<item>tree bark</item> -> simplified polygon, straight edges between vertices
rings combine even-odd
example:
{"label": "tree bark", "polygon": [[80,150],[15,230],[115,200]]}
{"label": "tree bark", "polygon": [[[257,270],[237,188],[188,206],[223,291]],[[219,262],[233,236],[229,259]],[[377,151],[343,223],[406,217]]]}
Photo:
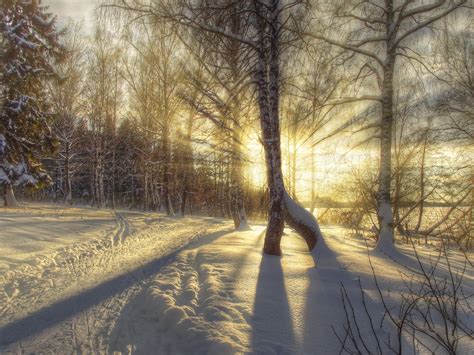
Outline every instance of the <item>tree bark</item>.
{"label": "tree bark", "polygon": [[14,191],[12,185],[8,183],[4,183],[4,206],[7,207],[19,207],[19,205],[14,194]]}
{"label": "tree bark", "polygon": [[70,147],[70,143],[66,141],[65,158],[65,184],[64,203],[67,204],[71,204],[72,202],[72,193],[70,165],[71,156]]}
{"label": "tree bark", "polygon": [[230,181],[231,185],[230,189],[231,197],[231,212],[234,223],[236,229],[245,230],[249,230],[250,228],[248,224],[246,212],[244,207],[243,184],[243,157],[241,137],[240,133],[241,129],[236,123],[233,130],[232,149],[232,155],[231,177]]}
{"label": "tree bark", "polygon": [[191,177],[192,161],[193,161],[192,152],[191,138],[192,130],[192,115],[188,119],[188,126],[186,134],[184,138],[183,146],[181,154],[182,155],[181,160],[182,179],[181,184],[181,199],[180,208],[179,212],[181,217],[185,217],[188,195],[189,187]]}
{"label": "tree bark", "polygon": [[[421,162],[420,171],[420,201],[418,217],[417,224],[414,231],[418,232],[420,230],[423,218],[424,210],[424,204],[425,196],[424,198],[425,190],[425,166],[426,152],[428,137],[428,130],[426,130],[424,134],[423,141],[423,146]],[[427,235],[425,238],[425,244],[427,244]]]}
{"label": "tree bark", "polygon": [[260,4],[256,5],[259,13],[260,43],[257,72],[257,91],[260,114],[260,119],[266,163],[270,200],[270,205],[268,215],[268,222],[264,244],[264,253],[272,255],[281,255],[280,243],[284,227],[284,213],[283,209],[284,183],[282,173],[279,115],[279,36],[278,32],[279,26],[279,0],[274,0],[272,6],[270,20],[271,26],[267,26],[263,19],[266,17]]}
{"label": "tree bark", "polygon": [[394,228],[392,207],[391,194],[391,171],[393,116],[393,78],[396,55],[396,49],[393,44],[394,38],[394,34],[391,26],[394,22],[393,4],[388,1],[387,8],[387,26],[386,30],[387,38],[386,60],[384,66],[382,89],[382,104],[381,135],[379,177],[377,214],[379,223],[379,234],[376,249],[384,251],[388,251],[394,248]]}
{"label": "tree bark", "polygon": [[299,234],[303,237],[310,251],[315,247],[318,240],[323,244],[323,237],[316,219],[313,214],[312,214],[303,207],[297,203],[290,197],[286,191],[284,193],[284,200],[285,222]]}
{"label": "tree bark", "polygon": [[169,178],[170,173],[169,169],[171,162],[171,156],[169,138],[169,125],[166,117],[164,124],[163,122],[162,143],[163,171],[162,180],[163,187],[162,190],[162,201],[164,205],[165,211],[168,216],[174,216],[174,212],[169,192],[170,179]]}

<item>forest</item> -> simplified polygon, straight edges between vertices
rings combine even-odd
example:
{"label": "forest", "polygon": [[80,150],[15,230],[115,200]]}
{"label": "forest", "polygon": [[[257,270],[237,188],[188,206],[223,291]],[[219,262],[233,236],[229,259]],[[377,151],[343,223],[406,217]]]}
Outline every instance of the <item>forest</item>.
{"label": "forest", "polygon": [[[117,278],[139,272],[144,287],[137,292],[132,284],[123,289],[133,306],[131,311],[116,310],[115,317],[131,318],[139,339],[131,336],[129,324],[92,335],[87,317],[87,341],[73,346],[75,352],[134,353],[328,353],[371,354],[400,353],[471,353],[474,336],[473,283],[474,129],[473,2],[466,0],[108,0],[97,1],[92,15],[79,20],[54,12],[53,0],[0,0],[0,183],[3,187],[3,209],[0,213],[0,282],[6,291],[0,311],[0,352],[10,353],[17,342],[31,338],[27,351],[70,352],[53,342],[54,332],[44,339],[38,334],[51,327],[41,319],[73,320],[74,328],[82,322],[92,299],[78,287],[98,292],[100,268]],[[195,259],[201,290],[186,291],[210,301],[219,316],[206,309],[197,324],[186,326],[202,309],[174,289],[175,314],[168,310],[169,285],[184,285],[188,272],[184,256]],[[32,270],[66,280],[56,296],[52,294],[32,308],[28,304],[43,283]],[[312,289],[332,309],[339,309],[334,325],[319,323],[326,318],[319,308],[296,315],[291,312],[308,304]],[[315,275],[295,268],[296,290],[285,290],[292,258],[317,269]],[[155,308],[161,336],[152,343],[154,324],[138,320],[140,314]],[[306,343],[309,320],[299,329],[300,319],[315,315],[314,329],[321,339]],[[141,269],[146,261],[162,260],[173,254],[173,263]],[[296,294],[307,276],[309,295],[282,297],[287,292]],[[82,315],[55,310],[77,301]],[[255,289],[248,293],[238,273],[255,280]],[[59,217],[70,219],[71,227],[59,227]],[[22,254],[23,237],[34,254]],[[223,329],[234,326],[237,341]],[[118,297],[100,289],[102,299]],[[97,344],[98,334],[113,341]],[[247,261],[235,255],[249,249]],[[229,234],[214,240],[224,226]],[[45,248],[37,235],[54,244]],[[180,271],[180,282],[175,280],[171,269]],[[114,274],[126,258],[123,274]],[[241,286],[240,295],[226,290]],[[252,309],[239,309],[241,299]],[[260,304],[265,319],[257,317]],[[101,318],[101,325],[116,323]],[[78,288],[68,288],[75,278]],[[210,333],[191,335],[190,330]],[[152,241],[162,235],[169,239]]]}

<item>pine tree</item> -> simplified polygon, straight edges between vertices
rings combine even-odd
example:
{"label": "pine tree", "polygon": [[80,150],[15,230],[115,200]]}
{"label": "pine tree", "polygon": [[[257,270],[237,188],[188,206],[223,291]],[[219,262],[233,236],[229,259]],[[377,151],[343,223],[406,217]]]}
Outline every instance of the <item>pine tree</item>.
{"label": "pine tree", "polygon": [[0,6],[0,38],[1,42],[0,65],[0,137],[2,144],[0,155],[0,182],[4,187],[5,205],[17,205],[11,186],[27,186],[36,187],[46,183],[50,179],[42,167],[41,158],[55,150],[56,142],[49,124],[51,119],[45,93],[44,82],[55,74],[53,64],[63,56],[64,51],[58,41],[60,34],[56,29],[56,17],[47,12],[48,7],[42,5],[40,0],[3,0]]}

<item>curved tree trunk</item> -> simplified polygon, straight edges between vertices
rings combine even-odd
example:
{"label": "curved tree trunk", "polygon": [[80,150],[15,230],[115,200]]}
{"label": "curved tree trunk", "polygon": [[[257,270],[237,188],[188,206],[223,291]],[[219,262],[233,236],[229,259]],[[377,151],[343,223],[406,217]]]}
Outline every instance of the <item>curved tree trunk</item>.
{"label": "curved tree trunk", "polygon": [[[281,255],[281,249],[280,244],[285,221],[305,239],[309,250],[313,250],[319,238],[322,247],[326,246],[316,220],[308,211],[291,199],[285,189],[282,172],[280,137],[279,106],[279,84],[280,79],[279,64],[279,15],[281,11],[281,4],[280,0],[274,0],[268,11],[256,2],[256,9],[259,23],[260,43],[257,71],[257,91],[263,143],[265,154],[270,201],[269,217],[264,244],[264,253],[272,255]],[[267,17],[268,22],[264,21]],[[269,21],[270,25],[266,26]]]}
{"label": "curved tree trunk", "polygon": [[315,216],[308,211],[291,198],[285,190],[284,195],[284,200],[285,222],[299,234],[303,237],[310,251],[313,250],[317,243],[324,243],[323,237]]}
{"label": "curved tree trunk", "polygon": [[7,183],[4,183],[4,206],[7,207],[19,207],[19,205],[15,197],[12,185]]}

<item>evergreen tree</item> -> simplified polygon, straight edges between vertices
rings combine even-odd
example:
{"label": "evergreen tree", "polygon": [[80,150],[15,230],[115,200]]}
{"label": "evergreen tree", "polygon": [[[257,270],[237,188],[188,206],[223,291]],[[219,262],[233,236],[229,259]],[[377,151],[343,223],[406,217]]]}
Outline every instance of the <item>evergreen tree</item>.
{"label": "evergreen tree", "polygon": [[58,42],[60,34],[56,29],[56,17],[47,12],[48,7],[42,5],[40,0],[23,1],[19,0],[3,0],[0,6],[0,34],[1,46],[0,69],[0,136],[3,142],[0,154],[0,182],[4,187],[5,205],[16,205],[12,186],[37,186],[48,182],[48,176],[42,167],[41,158],[55,150],[56,142],[49,124],[51,119],[45,93],[44,81],[55,75],[53,64],[63,56],[64,51]]}

